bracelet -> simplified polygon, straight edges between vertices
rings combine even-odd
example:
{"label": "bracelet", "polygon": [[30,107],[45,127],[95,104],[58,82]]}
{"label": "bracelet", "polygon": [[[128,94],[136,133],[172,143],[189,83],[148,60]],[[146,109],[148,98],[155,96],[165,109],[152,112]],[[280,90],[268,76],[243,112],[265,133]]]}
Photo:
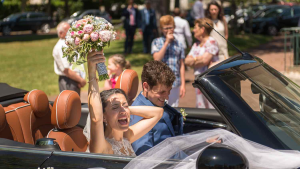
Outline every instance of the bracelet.
{"label": "bracelet", "polygon": [[92,78],[87,82],[90,83],[92,81],[96,80],[96,81],[100,80],[98,78],[94,77]]}

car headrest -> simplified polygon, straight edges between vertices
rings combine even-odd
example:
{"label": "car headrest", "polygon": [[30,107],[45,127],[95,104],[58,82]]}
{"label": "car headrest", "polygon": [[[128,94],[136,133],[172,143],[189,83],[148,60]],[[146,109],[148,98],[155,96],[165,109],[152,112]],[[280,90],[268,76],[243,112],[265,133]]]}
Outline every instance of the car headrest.
{"label": "car headrest", "polygon": [[77,92],[68,90],[63,90],[59,95],[54,102],[53,107],[51,113],[51,121],[52,125],[53,125],[59,129],[66,129],[71,128],[77,125],[80,119],[81,115],[81,103],[80,98]]}
{"label": "car headrest", "polygon": [[5,111],[2,105],[0,103],[0,131],[1,131],[5,128],[6,124],[6,118]]}
{"label": "car headrest", "polygon": [[119,77],[116,83],[115,89],[116,88],[118,88],[123,90],[126,94],[128,98],[128,102],[130,102],[136,97],[138,89],[139,83],[138,76],[136,72],[136,71],[129,69],[125,69]]}
{"label": "car headrest", "polygon": [[42,117],[49,113],[51,110],[50,111],[49,101],[47,96],[43,91],[34,89],[36,90],[29,91],[24,97],[24,100],[30,104],[33,112],[35,116],[40,117]]}

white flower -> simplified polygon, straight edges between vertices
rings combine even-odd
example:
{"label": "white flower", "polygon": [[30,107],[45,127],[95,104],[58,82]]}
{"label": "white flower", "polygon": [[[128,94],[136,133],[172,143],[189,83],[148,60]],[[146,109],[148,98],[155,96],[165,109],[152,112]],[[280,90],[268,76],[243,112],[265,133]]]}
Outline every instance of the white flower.
{"label": "white flower", "polygon": [[103,42],[100,42],[96,44],[99,46],[103,46]]}

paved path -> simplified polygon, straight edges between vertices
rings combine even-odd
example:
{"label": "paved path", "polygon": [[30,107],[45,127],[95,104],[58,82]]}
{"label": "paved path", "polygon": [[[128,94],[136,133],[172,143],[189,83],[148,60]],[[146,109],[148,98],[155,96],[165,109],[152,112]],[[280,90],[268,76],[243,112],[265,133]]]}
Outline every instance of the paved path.
{"label": "paved path", "polygon": [[[282,36],[277,36],[270,42],[266,44],[262,45],[259,46],[254,49],[250,49],[249,51],[244,51],[261,58],[268,64],[277,70],[287,75],[293,80],[300,83],[300,76],[299,74],[294,72],[290,73],[291,72],[287,73],[285,71],[285,63],[287,66],[287,68],[291,66],[291,53],[286,54],[286,58],[285,60],[284,51],[284,37]],[[189,69],[186,73],[186,95],[184,98],[180,99],[179,106],[180,107],[195,107],[195,90],[192,86],[192,84],[194,80],[193,70]],[[82,91],[81,94],[81,101],[83,102],[87,102],[87,91]],[[48,99],[53,100],[57,97],[56,96],[52,96]],[[139,91],[142,91],[142,88],[140,84],[139,89]]]}

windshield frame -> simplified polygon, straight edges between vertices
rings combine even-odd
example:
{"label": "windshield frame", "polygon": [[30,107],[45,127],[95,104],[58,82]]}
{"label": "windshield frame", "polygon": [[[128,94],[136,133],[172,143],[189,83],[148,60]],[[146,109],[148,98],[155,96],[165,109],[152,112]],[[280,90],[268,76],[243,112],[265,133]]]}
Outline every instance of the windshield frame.
{"label": "windshield frame", "polygon": [[245,138],[267,146],[271,147],[275,149],[284,149],[288,150],[292,149],[289,147],[272,132],[255,114],[252,108],[239,96],[234,93],[224,82],[220,77],[230,74],[242,71],[236,68],[240,66],[240,65],[252,63],[256,63],[256,65],[261,66],[272,74],[276,73],[281,74],[275,70],[271,71],[261,59],[245,53],[241,56],[236,56],[226,60],[220,63],[209,69],[205,72],[195,78],[195,82],[192,86],[199,88],[209,101],[213,104],[216,109],[224,119],[224,120],[231,128],[233,132]]}

